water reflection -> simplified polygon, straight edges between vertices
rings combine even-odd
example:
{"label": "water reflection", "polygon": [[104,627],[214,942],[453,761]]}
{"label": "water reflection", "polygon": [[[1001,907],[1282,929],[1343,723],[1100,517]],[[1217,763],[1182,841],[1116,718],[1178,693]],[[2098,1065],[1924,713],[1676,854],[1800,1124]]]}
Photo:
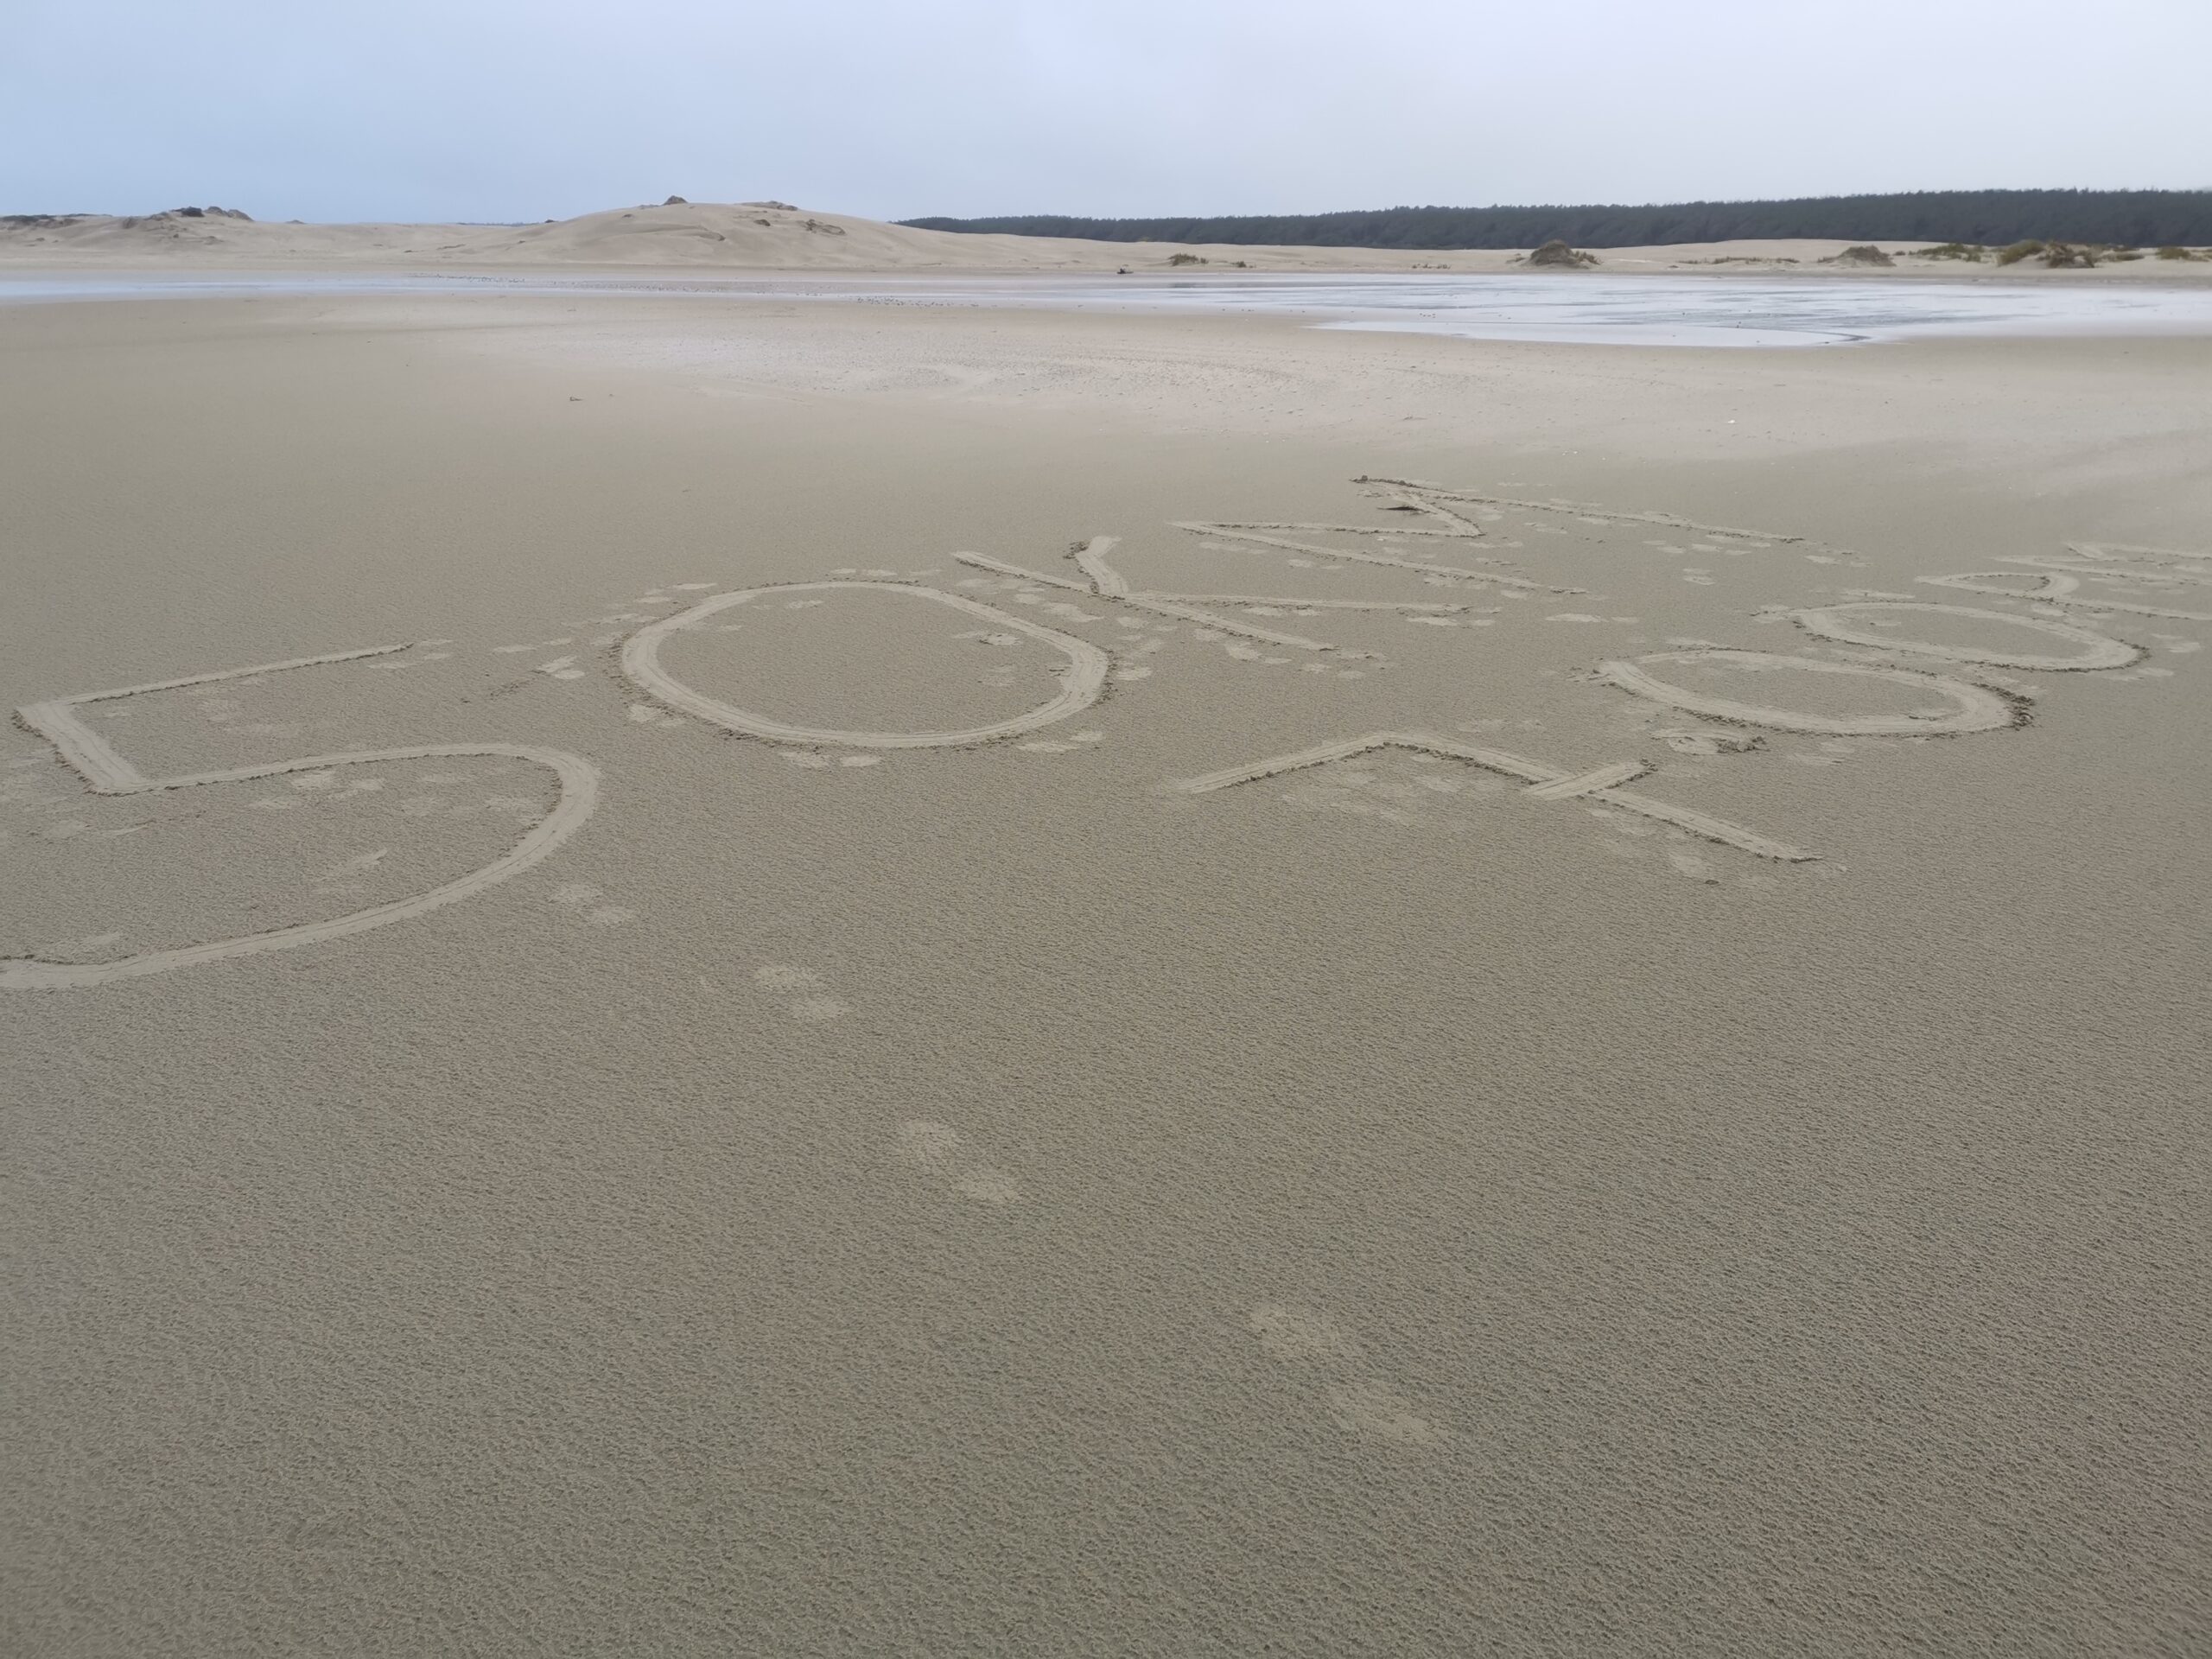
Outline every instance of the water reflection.
{"label": "water reflection", "polygon": [[921,275],[820,277],[785,275],[533,272],[0,275],[0,303],[258,296],[421,296],[459,293],[863,302],[891,305],[1239,313],[1300,316],[1326,328],[1423,333],[1485,340],[1691,346],[1805,346],[1942,335],[2202,334],[2212,332],[2212,288],[2133,283],[2014,283],[1753,276],[1624,276],[1598,273],[1355,276],[1300,274],[1203,277]]}

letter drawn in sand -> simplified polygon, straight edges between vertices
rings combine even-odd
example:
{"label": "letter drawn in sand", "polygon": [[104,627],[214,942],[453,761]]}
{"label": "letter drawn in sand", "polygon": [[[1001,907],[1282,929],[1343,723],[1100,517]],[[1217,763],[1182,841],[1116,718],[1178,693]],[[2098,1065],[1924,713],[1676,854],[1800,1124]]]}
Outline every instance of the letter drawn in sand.
{"label": "letter drawn in sand", "polygon": [[[641,690],[674,709],[732,732],[785,743],[876,749],[949,747],[985,743],[1052,725],[1090,706],[1099,697],[1110,662],[1105,652],[1090,642],[959,595],[910,583],[842,579],[752,588],[720,594],[638,630],[623,644],[621,670]],[[938,603],[1041,641],[1067,658],[1058,693],[1049,701],[1007,720],[976,728],[947,731],[869,732],[795,726],[708,696],[671,676],[659,663],[659,648],[669,636],[732,607],[745,605],[762,594],[869,590]]]}
{"label": "letter drawn in sand", "polygon": [[1353,482],[1405,493],[1399,498],[1432,512],[1445,512],[1444,502],[1454,501],[1669,529],[1704,537],[1789,544],[1804,542],[1804,537],[1766,531],[1707,524],[1663,513],[1624,512],[1576,503],[1527,499],[1479,493],[1418,480],[1361,476]]}
{"label": "letter drawn in sand", "polygon": [[[1795,610],[1789,616],[1800,628],[1820,638],[1937,659],[2021,669],[2051,671],[2091,671],[2126,667],[2147,654],[2142,649],[2077,625],[1977,608],[1901,601],[1871,601]],[[1908,639],[1888,635],[1877,628],[1855,626],[1849,617],[1882,612],[1907,612],[1998,623],[2043,633],[2084,647],[2069,656],[2055,656],[2047,652],[2024,653]]]}
{"label": "letter drawn in sand", "polygon": [[1332,643],[1264,627],[1211,608],[1216,606],[1262,607],[1300,610],[1388,611],[1430,615],[1464,614],[1465,605],[1433,602],[1338,600],[1251,594],[1198,594],[1135,590],[1106,557],[1118,543],[1118,537],[1099,537],[1072,547],[1070,556],[1088,581],[1080,582],[969,551],[954,555],[963,563],[1024,581],[1129,606],[1282,648],[1323,653],[1338,649]]}
{"label": "letter drawn in sand", "polygon": [[[1707,718],[1789,732],[1832,736],[1911,736],[1956,734],[2015,727],[2024,718],[2018,706],[1992,690],[1956,677],[1929,672],[1722,648],[1705,648],[1644,655],[1630,661],[1610,660],[1599,664],[1596,677],[1630,694]],[[1694,690],[1658,679],[1640,666],[1644,664],[1708,665],[1834,675],[1853,675],[1926,690],[1954,705],[1951,714],[1828,716],[1749,703]]]}
{"label": "letter drawn in sand", "polygon": [[2044,555],[1997,556],[2000,563],[2075,574],[2103,582],[2167,587],[2212,584],[2212,556],[2107,543],[2069,543],[2068,556]]}
{"label": "letter drawn in sand", "polygon": [[2134,568],[2113,573],[2121,580],[2133,579],[2135,573],[2154,574],[2164,580],[2202,583],[2212,582],[2212,552],[2167,549],[2133,544],[2095,542],[2068,543],[2068,552],[2082,561],[2099,565],[2118,565]]}
{"label": "letter drawn in sand", "polygon": [[[1332,533],[1376,537],[1466,539],[1469,531],[1340,524],[1231,521],[1177,521],[1175,527],[1207,539],[1202,544],[1257,553],[1290,554],[1310,558],[1354,563],[1405,570],[1459,582],[1482,583],[1531,593],[1580,594],[1583,588],[1554,585],[1485,569],[1410,558],[1393,553],[1363,551],[1290,538],[1279,532],[1293,530],[1305,535]],[[1498,562],[1484,558],[1476,562],[1492,565]]]}
{"label": "letter drawn in sand", "polygon": [[[2041,603],[2152,617],[2166,620],[2212,622],[2212,613],[2173,609],[2095,595],[2080,594],[2081,576],[2048,569],[2031,572],[1973,572],[1916,578],[1920,583]],[[2026,590],[2007,584],[2024,582],[2042,584]]]}
{"label": "letter drawn in sand", "polygon": [[1230,767],[1167,785],[1171,792],[1187,795],[1205,794],[1386,748],[1403,748],[1459,760],[1523,782],[1531,798],[1545,800],[1590,799],[1678,828],[1700,837],[1779,861],[1812,862],[1817,856],[1732,823],[1619,787],[1651,770],[1642,761],[1617,762],[1577,773],[1509,752],[1463,743],[1427,733],[1376,732]]}
{"label": "letter drawn in sand", "polygon": [[326,942],[419,916],[474,896],[539,863],[579,830],[596,805],[600,773],[590,762],[568,751],[500,743],[443,744],[327,754],[198,773],[149,779],[77,717],[77,709],[86,704],[397,653],[411,647],[397,645],[272,663],[53,700],[18,709],[21,723],[51,743],[58,754],[97,793],[117,796],[171,791],[367,763],[480,756],[519,760],[547,767],[559,780],[560,795],[554,807],[501,857],[425,893],[334,918],[191,946],[151,951],[105,963],[73,963],[22,958],[0,960],[0,988],[51,989],[89,987],[214,962]]}

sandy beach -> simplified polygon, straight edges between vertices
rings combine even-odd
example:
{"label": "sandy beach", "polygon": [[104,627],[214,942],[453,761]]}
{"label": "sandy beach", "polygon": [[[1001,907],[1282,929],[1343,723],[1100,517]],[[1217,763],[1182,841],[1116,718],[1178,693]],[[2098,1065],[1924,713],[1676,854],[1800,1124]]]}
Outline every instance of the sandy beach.
{"label": "sandy beach", "polygon": [[[1941,339],[1784,352],[1500,342],[1312,328],[1290,317],[492,292],[246,295],[0,306],[1,703],[0,1025],[9,1060],[6,1648],[19,1654],[2190,1654],[2212,1643],[2207,762],[2212,759],[2212,337]],[[9,246],[10,270],[113,269],[176,256]],[[864,232],[796,229],[764,226],[906,271]],[[1041,244],[974,251],[977,267],[1075,264]],[[278,238],[186,259],[282,265]]]}

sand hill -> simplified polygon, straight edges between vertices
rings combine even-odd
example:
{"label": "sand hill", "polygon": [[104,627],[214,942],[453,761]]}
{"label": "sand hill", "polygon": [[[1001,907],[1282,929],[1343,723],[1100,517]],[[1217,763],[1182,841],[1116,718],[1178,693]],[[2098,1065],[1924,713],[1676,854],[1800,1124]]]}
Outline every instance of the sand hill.
{"label": "sand hill", "polygon": [[[257,221],[234,208],[184,207],[145,215],[22,214],[0,216],[0,267],[275,269],[334,266],[416,269],[445,265],[918,272],[1167,271],[1199,275],[1256,271],[1502,271],[1529,268],[1525,250],[1438,251],[1117,243],[924,230],[772,201],[721,204],[670,200],[531,225],[315,224]],[[1606,270],[1784,270],[1833,262],[1848,245],[1840,241],[1771,241],[1604,250]],[[2098,276],[2200,276],[2203,265],[2145,260],[2098,268]],[[1958,274],[1993,270],[1906,260],[1899,274]],[[2005,269],[2007,279],[2038,275],[2039,264]],[[1906,252],[1920,244],[1890,244],[1889,252]]]}
{"label": "sand hill", "polygon": [[[1150,251],[1012,236],[977,236],[922,230],[771,202],[719,204],[671,201],[525,226],[269,223],[192,207],[141,216],[20,215],[0,220],[0,258],[11,263],[255,265],[341,263],[371,265],[458,264],[729,268],[748,270],[1003,270],[1092,269],[1134,261]],[[1169,250],[1145,263],[1166,264]]]}

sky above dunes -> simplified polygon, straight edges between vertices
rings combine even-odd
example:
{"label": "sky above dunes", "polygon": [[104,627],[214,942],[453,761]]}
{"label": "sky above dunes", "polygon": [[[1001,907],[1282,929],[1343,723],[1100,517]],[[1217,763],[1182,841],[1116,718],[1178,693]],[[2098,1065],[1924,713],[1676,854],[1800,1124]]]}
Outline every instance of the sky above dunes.
{"label": "sky above dunes", "polygon": [[260,218],[534,220],[683,194],[696,200],[773,198],[870,217],[1047,212],[1099,214],[1303,212],[1413,203],[1626,202],[1993,186],[2199,188],[2212,184],[2202,79],[2212,57],[2212,3],[2196,0],[8,0],[0,27],[11,71],[0,105],[0,211],[145,212],[189,202],[239,207]]}

